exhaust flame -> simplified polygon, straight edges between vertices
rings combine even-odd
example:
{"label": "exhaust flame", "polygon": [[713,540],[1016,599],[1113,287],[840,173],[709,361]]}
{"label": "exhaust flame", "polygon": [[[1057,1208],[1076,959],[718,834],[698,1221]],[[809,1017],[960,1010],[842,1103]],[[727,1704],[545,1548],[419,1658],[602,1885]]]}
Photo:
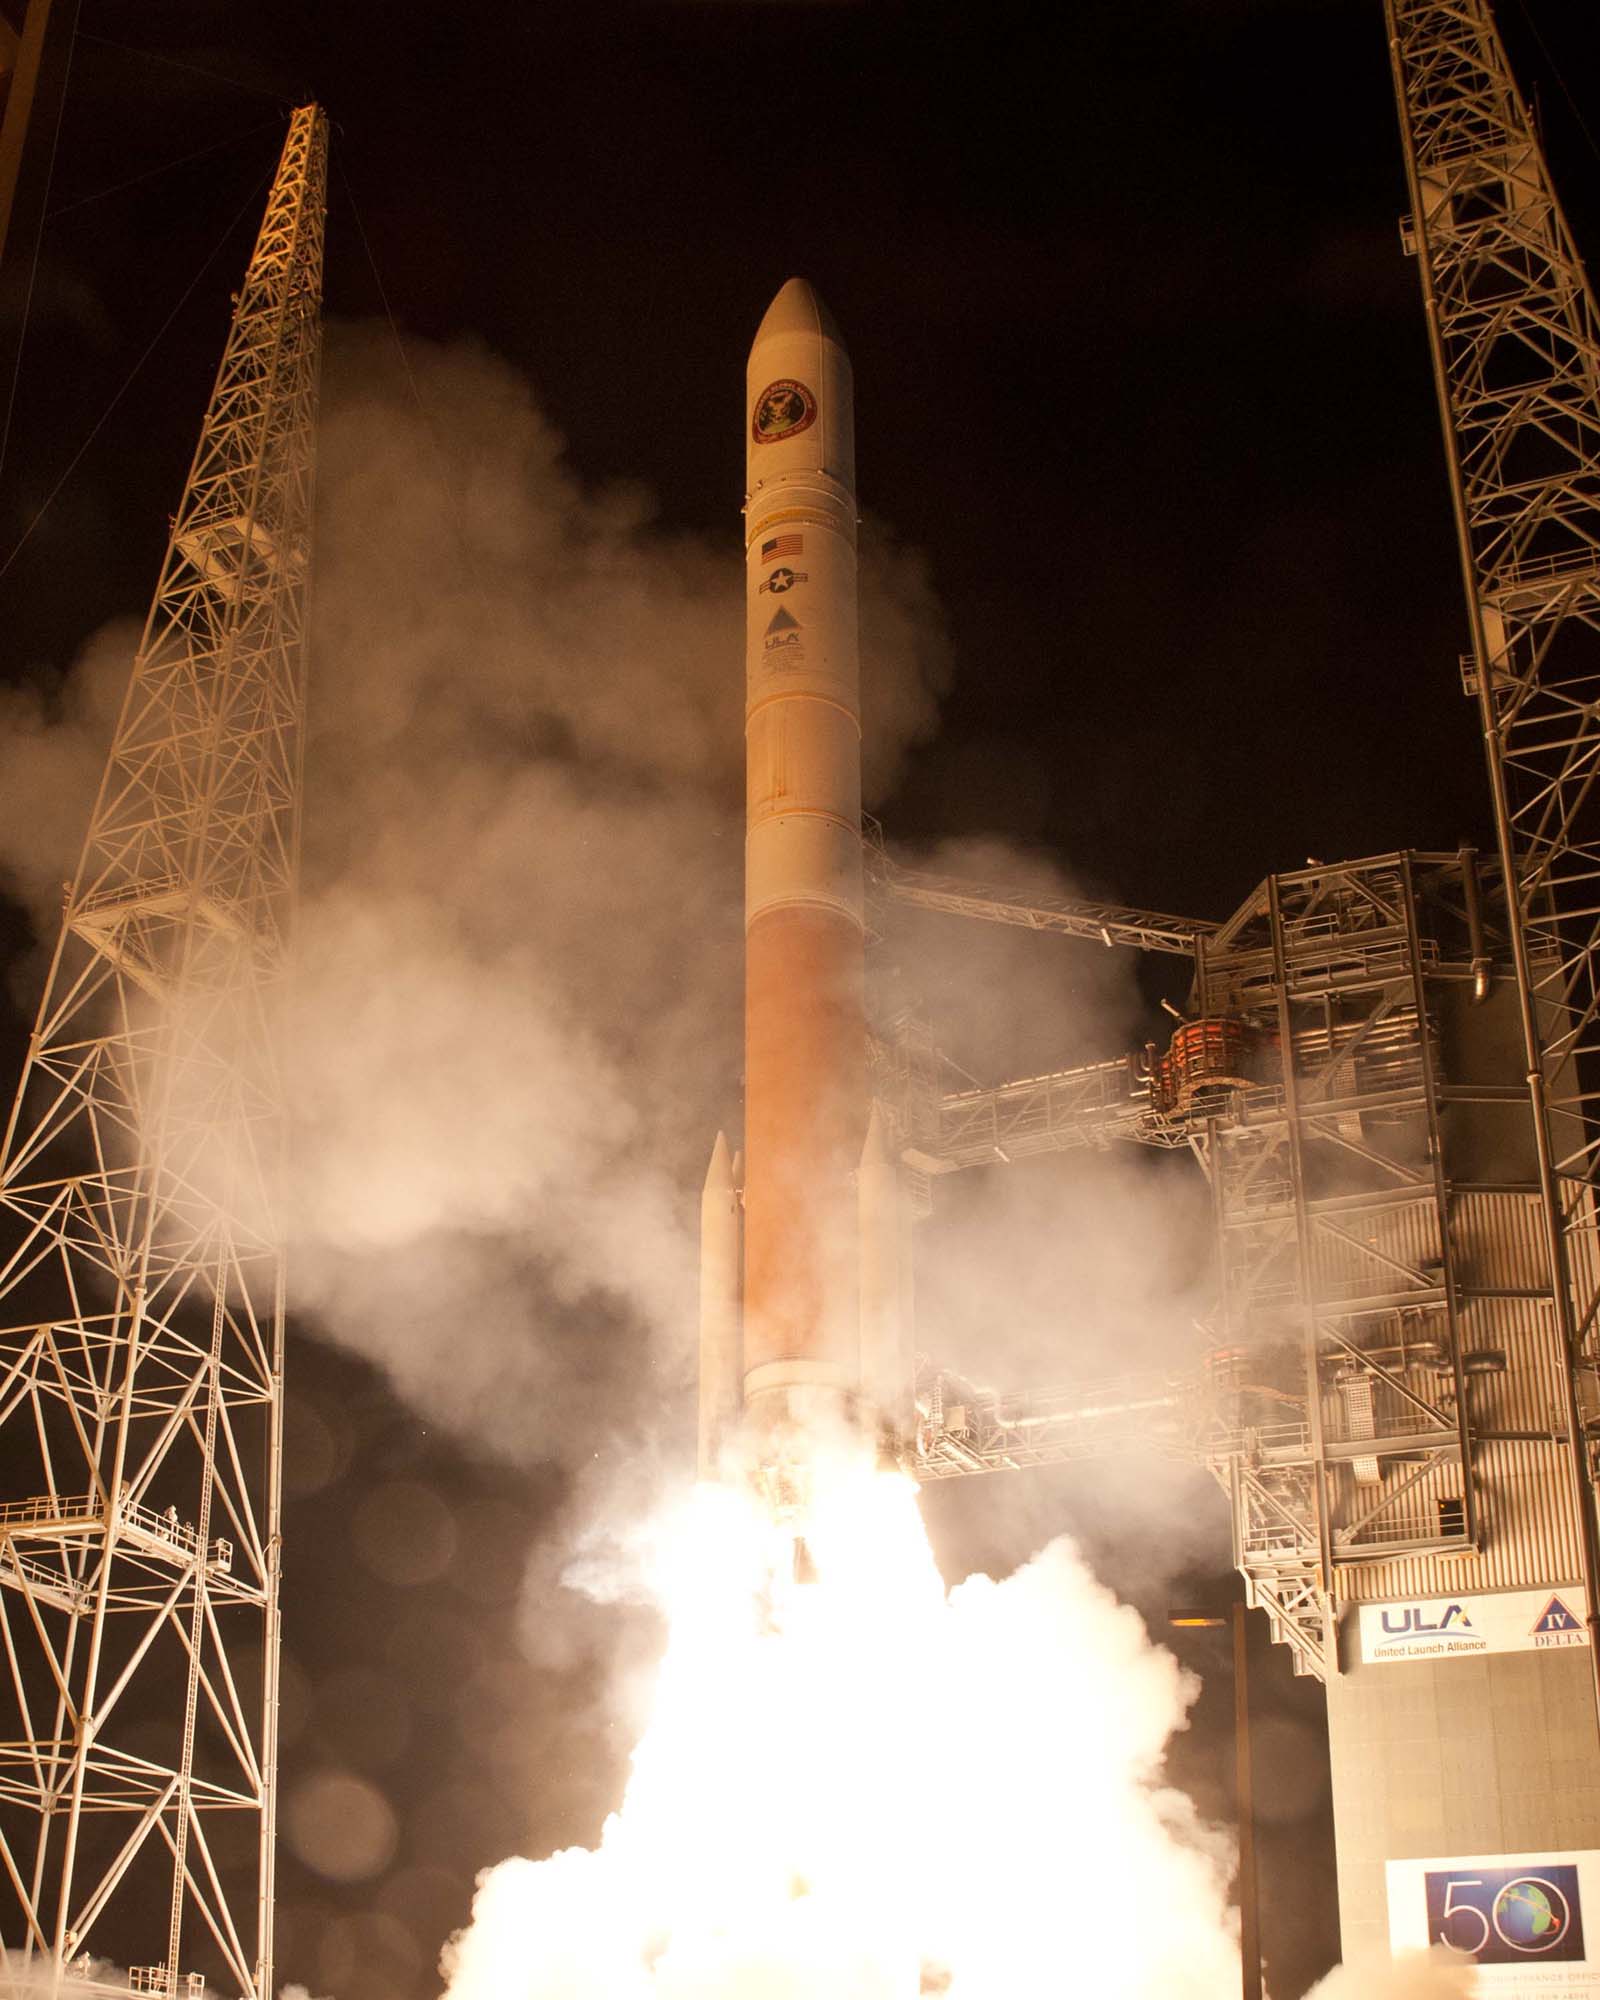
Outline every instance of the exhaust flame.
{"label": "exhaust flame", "polygon": [[1068,1540],[1057,1540],[1002,1583],[978,1574],[946,1593],[926,1541],[913,1483],[852,1458],[821,1461],[804,1518],[779,1523],[747,1493],[703,1486],[656,1542],[650,1583],[668,1618],[668,1646],[623,1801],[594,1848],[507,1861],[481,1877],[471,1925],[444,1954],[450,2000],[811,2000],[1014,1999],[1045,1984],[1106,1999],[1219,2000],[1239,1989],[1236,1928],[1226,1902],[1228,1843],[1160,1780],[1162,1749],[1196,1693],[1192,1679],[1092,1577]]}

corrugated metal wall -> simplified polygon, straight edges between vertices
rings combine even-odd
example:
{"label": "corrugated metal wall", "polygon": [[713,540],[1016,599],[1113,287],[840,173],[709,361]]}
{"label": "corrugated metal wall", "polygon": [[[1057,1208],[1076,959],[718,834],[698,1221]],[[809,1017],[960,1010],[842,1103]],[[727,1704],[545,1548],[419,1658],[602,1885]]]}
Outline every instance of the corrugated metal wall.
{"label": "corrugated metal wall", "polygon": [[[1549,1299],[1476,1297],[1479,1290],[1537,1292],[1544,1282],[1538,1204],[1532,1196],[1473,1193],[1456,1197],[1451,1226],[1459,1279],[1464,1289],[1461,1323],[1464,1350],[1497,1349],[1506,1354],[1506,1372],[1474,1378],[1469,1388],[1475,1427],[1491,1431],[1531,1431],[1561,1436],[1560,1358]],[[1562,1444],[1519,1442],[1480,1442],[1475,1466],[1484,1546],[1482,1555],[1413,1556],[1386,1563],[1341,1564],[1337,1578],[1340,1594],[1351,1601],[1376,1601],[1570,1581],[1580,1574],[1579,1544],[1569,1496]],[[1422,1478],[1396,1509],[1395,1536],[1435,1532],[1438,1499],[1462,1493],[1460,1468],[1450,1463]],[[1402,1211],[1392,1241],[1409,1249],[1427,1249],[1426,1235],[1416,1228],[1424,1211]],[[1351,1481],[1351,1498],[1359,1509],[1360,1493]],[[1422,1374],[1407,1379],[1423,1389]]]}

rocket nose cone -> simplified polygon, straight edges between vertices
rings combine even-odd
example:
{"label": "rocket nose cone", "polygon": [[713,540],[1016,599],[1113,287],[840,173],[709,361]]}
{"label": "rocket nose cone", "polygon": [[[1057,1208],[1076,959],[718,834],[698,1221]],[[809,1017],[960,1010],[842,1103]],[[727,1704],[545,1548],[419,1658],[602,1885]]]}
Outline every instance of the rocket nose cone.
{"label": "rocket nose cone", "polygon": [[713,1149],[704,1186],[706,1192],[731,1190],[735,1184],[730,1152],[725,1135],[719,1130]]}
{"label": "rocket nose cone", "polygon": [[812,286],[803,279],[794,276],[786,282],[771,302],[756,334],[755,347],[770,337],[797,334],[818,335],[843,345],[837,323]]}

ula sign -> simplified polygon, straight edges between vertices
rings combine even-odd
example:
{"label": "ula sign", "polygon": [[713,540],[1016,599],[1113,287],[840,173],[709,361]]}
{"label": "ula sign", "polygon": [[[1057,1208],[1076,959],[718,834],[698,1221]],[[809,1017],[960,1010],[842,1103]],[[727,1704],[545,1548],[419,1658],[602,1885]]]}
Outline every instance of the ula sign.
{"label": "ula sign", "polygon": [[1452,1597],[1360,1606],[1360,1653],[1364,1664],[1473,1655],[1587,1646],[1586,1597],[1580,1586],[1563,1584],[1552,1588],[1469,1594]]}

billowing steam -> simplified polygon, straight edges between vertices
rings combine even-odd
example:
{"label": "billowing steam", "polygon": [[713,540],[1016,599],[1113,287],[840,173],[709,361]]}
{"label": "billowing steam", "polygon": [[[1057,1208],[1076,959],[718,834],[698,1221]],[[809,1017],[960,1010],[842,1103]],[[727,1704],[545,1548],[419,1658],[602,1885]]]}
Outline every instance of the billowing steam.
{"label": "billowing steam", "polygon": [[1474,1963],[1442,1945],[1424,1953],[1403,1954],[1391,1964],[1360,1968],[1338,1967],[1314,1988],[1306,2000],[1467,2000],[1481,1989]]}

